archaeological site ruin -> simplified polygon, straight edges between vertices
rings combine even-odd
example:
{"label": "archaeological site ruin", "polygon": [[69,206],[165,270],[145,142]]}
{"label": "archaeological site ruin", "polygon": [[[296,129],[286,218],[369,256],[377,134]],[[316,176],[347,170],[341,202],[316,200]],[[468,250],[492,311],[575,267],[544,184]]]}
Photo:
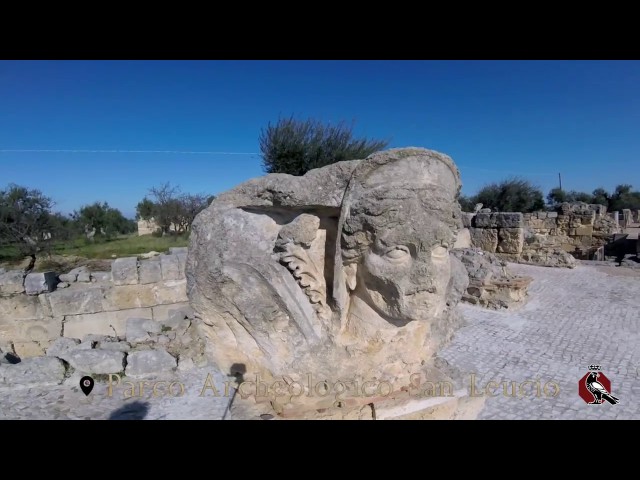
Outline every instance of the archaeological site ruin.
{"label": "archaeological site ruin", "polygon": [[[209,373],[233,386],[229,392],[215,396],[222,406],[220,415],[198,403],[202,418],[267,419],[477,419],[491,396],[469,388],[469,372],[480,372],[485,356],[509,363],[519,347],[488,341],[481,353],[472,342],[459,347],[469,331],[481,339],[489,331],[494,339],[503,331],[515,336],[526,320],[532,322],[543,299],[531,302],[531,288],[541,295],[547,285],[575,272],[586,272],[585,262],[613,266],[604,259],[616,256],[620,264],[639,253],[637,235],[625,233],[637,218],[631,211],[613,213],[598,205],[563,203],[555,211],[522,212],[461,211],[458,199],[461,187],[460,173],[453,160],[440,152],[414,147],[381,151],[364,159],[340,162],[298,176],[271,174],[250,180],[218,196],[193,222],[189,248],[175,248],[151,258],[131,257],[114,259],[110,271],[91,271],[84,266],[67,272],[26,272],[0,268],[0,390],[42,386],[69,390],[84,375],[94,376],[101,392],[111,391],[113,378],[140,386],[139,395],[129,395],[125,400],[156,397],[141,390],[147,380],[181,383],[183,395],[198,398],[217,391]],[[195,371],[203,378],[192,392],[179,380]],[[566,392],[565,384],[558,380],[558,391]]]}

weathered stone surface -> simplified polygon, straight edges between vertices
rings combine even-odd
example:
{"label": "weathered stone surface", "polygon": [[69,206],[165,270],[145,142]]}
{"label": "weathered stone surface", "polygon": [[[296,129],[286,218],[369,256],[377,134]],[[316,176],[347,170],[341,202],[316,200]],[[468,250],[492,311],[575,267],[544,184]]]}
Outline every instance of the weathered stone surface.
{"label": "weathered stone surface", "polygon": [[470,303],[493,309],[512,308],[519,306],[526,300],[528,287],[532,279],[528,277],[515,276],[509,272],[505,263],[496,255],[475,248],[453,250],[452,252],[462,263],[466,269],[469,276],[469,285],[462,299]]}
{"label": "weathered stone surface", "polygon": [[34,385],[54,385],[59,384],[63,381],[65,373],[65,369],[64,365],[60,359],[53,357],[37,357],[26,359],[19,363],[11,365],[0,365],[0,382],[5,386],[22,387],[26,387]]}
{"label": "weathered stone surface", "polygon": [[105,290],[103,302],[104,310],[108,311],[148,307],[157,305],[154,286],[150,285],[124,285],[120,286],[114,286]]}
{"label": "weathered stone surface", "polygon": [[524,250],[520,256],[518,263],[529,264],[541,266],[556,267],[575,268],[577,262],[573,256],[560,248],[538,251]]}
{"label": "weathered stone surface", "polygon": [[188,250],[188,247],[170,247],[169,249],[169,253],[172,255],[183,254],[187,254]]}
{"label": "weathered stone surface", "polygon": [[62,289],[67,288],[70,286],[70,283],[66,282],[61,282],[56,285],[57,290],[58,289]]}
{"label": "weathered stone surface", "polygon": [[96,348],[103,350],[117,351],[122,352],[129,352],[131,349],[131,345],[127,342],[100,342]]}
{"label": "weathered stone surface", "polygon": [[90,350],[94,348],[94,343],[96,342],[88,341],[83,341],[76,346],[75,350]]}
{"label": "weathered stone surface", "polygon": [[82,271],[78,273],[76,280],[76,282],[81,283],[90,283],[91,281],[91,272],[87,270],[88,271]]}
{"label": "weathered stone surface", "polygon": [[111,272],[99,271],[95,272],[91,272],[90,276],[92,282],[110,282],[112,278],[111,276]]}
{"label": "weathered stone surface", "polygon": [[495,253],[498,245],[498,230],[493,228],[471,228],[470,230],[471,242],[472,246],[476,247],[488,252]]}
{"label": "weathered stone surface", "polygon": [[162,275],[161,271],[160,260],[156,259],[151,260],[140,261],[139,274],[139,283],[142,284],[156,283],[162,281]]}
{"label": "weathered stone surface", "polygon": [[87,334],[82,338],[82,342],[89,342],[93,343],[106,342],[117,342],[118,338],[112,335],[92,334]]}
{"label": "weathered stone surface", "polygon": [[113,261],[111,271],[113,283],[116,285],[130,285],[138,283],[138,262],[137,257],[127,257],[123,258],[119,258]]}
{"label": "weathered stone surface", "polygon": [[48,346],[48,342],[24,341],[14,341],[13,346],[16,353],[19,358],[23,359],[35,357],[39,357],[45,355],[45,350]]}
{"label": "weathered stone surface", "polygon": [[591,236],[593,233],[593,226],[591,225],[587,225],[576,228],[576,235],[581,236]]}
{"label": "weathered stone surface", "polygon": [[127,342],[134,343],[144,342],[151,339],[149,333],[161,333],[161,324],[153,320],[142,318],[128,318],[126,326],[126,336]]}
{"label": "weathered stone surface", "polygon": [[82,373],[97,374],[101,374],[118,373],[124,371],[124,358],[125,354],[123,352],[91,349],[92,350],[84,350],[74,349],[65,354],[63,359],[69,363],[73,368]]}
{"label": "weathered stone surface", "polygon": [[71,315],[66,317],[64,327],[64,337],[81,338],[88,334],[115,335],[125,337],[127,319],[132,318],[143,318],[152,319],[151,308],[137,308],[110,312],[102,312],[93,314],[77,315]]}
{"label": "weathered stone surface", "polygon": [[23,320],[36,319],[44,317],[47,312],[38,297],[23,295],[17,295],[13,296],[0,298],[0,325]]}
{"label": "weathered stone surface", "polygon": [[468,228],[464,228],[459,231],[453,248],[470,248],[472,245],[470,231]]}
{"label": "weathered stone surface", "polygon": [[472,221],[472,227],[479,228],[518,228],[524,226],[523,218],[523,214],[518,212],[495,212],[493,213],[480,213],[476,214]]}
{"label": "weathered stone surface", "polygon": [[53,292],[47,295],[53,314],[57,316],[95,313],[103,310],[102,300],[103,296],[103,289],[97,286],[78,289],[71,289]]}
{"label": "weathered stone surface", "polygon": [[177,367],[177,360],[164,349],[159,348],[154,350],[140,351],[130,353],[127,358],[127,366],[125,372],[126,376],[135,377],[157,374],[172,371]]}
{"label": "weathered stone surface", "polygon": [[189,301],[188,300],[186,289],[186,279],[180,280],[165,281],[159,284],[154,285],[155,293],[155,301],[157,305],[181,303]]}
{"label": "weathered stone surface", "polygon": [[76,275],[76,276],[81,273],[90,273],[89,268],[86,266],[80,266],[69,271],[68,274],[71,275]]}
{"label": "weathered stone surface", "polygon": [[57,283],[57,276],[55,272],[45,272],[41,273],[31,273],[26,276],[24,284],[26,295],[37,295],[41,293],[50,292],[54,290]]}
{"label": "weathered stone surface", "polygon": [[27,320],[16,322],[13,340],[20,341],[25,341],[48,342],[59,338],[62,330],[62,317],[56,317],[52,318],[31,320]]}
{"label": "weathered stone surface", "polygon": [[49,347],[46,352],[46,355],[61,358],[65,355],[69,353],[69,351],[75,348],[79,345],[80,341],[77,339],[61,337],[51,343]]}
{"label": "weathered stone surface", "polygon": [[169,318],[171,312],[175,310],[182,310],[184,309],[190,311],[193,316],[193,310],[189,306],[188,302],[179,303],[160,305],[152,307],[153,319],[161,322]]}
{"label": "weathered stone surface", "polygon": [[73,274],[69,273],[67,274],[63,274],[59,275],[59,280],[62,282],[72,283],[76,282],[77,278],[77,274]]}
{"label": "weathered stone surface", "polygon": [[471,227],[476,228],[494,228],[496,227],[495,223],[494,218],[491,213],[477,213],[473,218]]}
{"label": "weathered stone surface", "polygon": [[23,293],[24,291],[23,281],[24,275],[22,271],[16,270],[11,270],[0,274],[0,295],[7,295]]}
{"label": "weathered stone surface", "polygon": [[187,263],[187,291],[193,308],[206,325],[206,334],[214,346],[212,354],[223,371],[230,371],[233,364],[243,364],[248,371],[276,375],[293,375],[311,371],[326,378],[384,378],[401,387],[412,373],[422,369],[437,370],[431,357],[447,341],[460,323],[455,308],[469,280],[458,260],[449,253],[462,222],[457,197],[460,187],[459,174],[450,157],[429,150],[410,148],[379,152],[364,160],[337,164],[310,171],[303,176],[269,175],[246,183],[218,197],[207,209],[199,214],[192,226]]}
{"label": "weathered stone surface", "polygon": [[524,232],[523,228],[502,228],[498,230],[498,239],[499,239],[496,252],[501,253],[507,253],[518,254],[522,252],[524,241]]}
{"label": "weathered stone surface", "polygon": [[184,255],[164,255],[159,257],[162,276],[163,280],[180,280],[184,278],[185,259]]}
{"label": "weathered stone surface", "polygon": [[522,228],[524,225],[523,218],[523,214],[518,212],[498,212],[493,214],[496,227],[501,228]]}
{"label": "weathered stone surface", "polygon": [[462,224],[464,228],[471,228],[473,225],[473,218],[475,215],[475,213],[462,212],[461,216],[462,220]]}

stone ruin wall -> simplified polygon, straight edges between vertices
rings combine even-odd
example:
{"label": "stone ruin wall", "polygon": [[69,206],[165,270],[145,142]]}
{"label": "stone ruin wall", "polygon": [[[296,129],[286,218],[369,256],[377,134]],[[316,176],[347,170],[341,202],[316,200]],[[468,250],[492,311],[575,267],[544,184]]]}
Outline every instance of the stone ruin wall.
{"label": "stone ruin wall", "polygon": [[545,235],[564,251],[571,253],[596,249],[606,244],[611,235],[621,231],[615,221],[606,215],[606,207],[601,205],[593,204],[577,203],[564,203],[554,212],[534,212],[523,215],[525,225],[532,235]]}
{"label": "stone ruin wall", "polygon": [[615,221],[606,215],[606,208],[600,205],[590,205],[582,203],[564,203],[555,211],[543,211],[523,214],[502,212],[488,213],[464,213],[463,218],[464,226],[469,229],[472,246],[497,254],[505,260],[514,262],[540,265],[574,267],[575,261],[568,253],[576,255],[589,254],[607,243],[608,237],[620,231]]}
{"label": "stone ruin wall", "polygon": [[18,357],[25,358],[43,355],[50,344],[60,337],[82,339],[89,334],[125,337],[127,320],[131,318],[153,320],[159,322],[166,321],[172,310],[188,306],[185,274],[186,248],[172,248],[171,253],[140,261],[135,256],[113,260],[111,272],[90,272],[83,267],[59,276],[52,272],[29,274],[23,282],[21,271],[0,271],[0,349],[5,352],[13,350]]}

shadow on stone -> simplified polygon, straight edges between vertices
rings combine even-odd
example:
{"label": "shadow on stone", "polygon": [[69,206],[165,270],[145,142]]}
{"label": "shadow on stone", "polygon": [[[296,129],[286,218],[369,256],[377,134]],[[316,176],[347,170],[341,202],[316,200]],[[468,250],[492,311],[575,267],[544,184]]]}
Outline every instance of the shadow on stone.
{"label": "shadow on stone", "polygon": [[241,363],[235,363],[231,365],[230,370],[230,376],[235,377],[235,378],[238,383],[238,385],[242,384],[244,381],[244,375],[246,372],[246,368],[245,364]]}
{"label": "shadow on stone", "polygon": [[5,354],[4,358],[6,361],[6,363],[13,364],[17,364],[21,362],[21,358],[14,354],[9,352]]}
{"label": "shadow on stone", "polygon": [[110,416],[109,415],[109,420],[143,420],[148,413],[149,409],[149,402],[134,401],[134,402],[129,403],[112,412]]}

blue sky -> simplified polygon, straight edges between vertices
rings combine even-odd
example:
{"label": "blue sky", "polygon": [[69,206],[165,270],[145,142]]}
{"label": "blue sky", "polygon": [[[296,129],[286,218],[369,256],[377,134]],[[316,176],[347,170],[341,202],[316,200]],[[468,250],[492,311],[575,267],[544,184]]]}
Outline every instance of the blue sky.
{"label": "blue sky", "polygon": [[[170,182],[191,193],[219,193],[262,173],[258,142],[260,129],[280,116],[314,117],[326,122],[355,121],[355,134],[390,140],[390,147],[415,146],[430,148],[450,155],[462,171],[463,193],[473,194],[484,184],[516,175],[529,179],[547,192],[557,185],[560,171],[565,189],[590,191],[600,186],[610,190],[620,183],[630,183],[640,190],[640,61],[0,61],[0,189],[11,182],[39,189],[56,201],[56,210],[68,213],[87,203],[104,200],[132,218],[136,204],[152,186]],[[8,150],[96,150],[249,153],[240,155],[180,153],[12,152]]]}

